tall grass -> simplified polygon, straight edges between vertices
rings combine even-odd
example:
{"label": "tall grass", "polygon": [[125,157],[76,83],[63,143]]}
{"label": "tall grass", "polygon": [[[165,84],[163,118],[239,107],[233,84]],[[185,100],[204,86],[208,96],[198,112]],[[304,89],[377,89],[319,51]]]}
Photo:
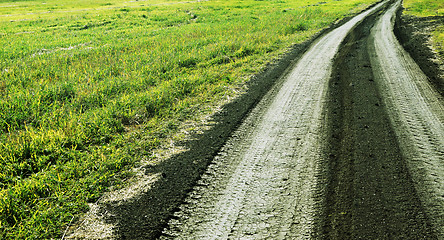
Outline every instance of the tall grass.
{"label": "tall grass", "polygon": [[126,2],[122,1],[1,1],[0,6],[0,111],[0,239],[47,239],[60,236],[64,226],[88,209],[88,203],[96,201],[109,187],[121,185],[128,171],[141,157],[150,157],[150,151],[177,129],[180,122],[191,118],[207,106],[216,103],[246,81],[250,75],[260,70],[270,59],[277,57],[293,44],[303,41],[338,19],[360,10],[369,5],[374,0],[353,0],[331,1],[321,4],[316,0],[297,1],[269,0],[260,1],[246,0],[213,1],[184,3],[173,1]]}

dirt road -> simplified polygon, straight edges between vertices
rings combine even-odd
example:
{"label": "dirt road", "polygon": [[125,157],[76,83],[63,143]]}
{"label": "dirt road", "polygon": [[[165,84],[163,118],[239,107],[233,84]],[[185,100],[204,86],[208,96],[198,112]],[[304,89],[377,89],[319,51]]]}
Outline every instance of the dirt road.
{"label": "dirt road", "polygon": [[316,41],[302,57],[282,75],[275,85],[256,106],[219,152],[206,172],[171,219],[160,238],[199,239],[295,239],[318,238],[347,239],[444,239],[444,111],[442,98],[428,82],[427,78],[399,44],[393,34],[393,19],[401,2],[391,3],[385,1],[362,13]]}

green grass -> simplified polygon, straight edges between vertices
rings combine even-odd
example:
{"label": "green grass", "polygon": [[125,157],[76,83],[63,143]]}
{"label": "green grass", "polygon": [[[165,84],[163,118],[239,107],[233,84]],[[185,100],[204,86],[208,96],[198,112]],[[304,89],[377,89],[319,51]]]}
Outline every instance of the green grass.
{"label": "green grass", "polygon": [[423,17],[430,16],[444,16],[444,2],[440,0],[403,0],[403,4],[406,9],[405,13]]}
{"label": "green grass", "polygon": [[440,26],[438,29],[433,32],[433,43],[435,48],[438,49],[442,56],[443,58],[444,56],[444,26]]}
{"label": "green grass", "polygon": [[[404,0],[404,6],[406,9],[405,13],[411,15],[419,17],[423,17],[438,16],[444,17],[444,1],[440,0]],[[435,49],[440,53],[443,58],[444,56],[444,26],[438,26],[432,33],[432,44]]]}
{"label": "green grass", "polygon": [[46,239],[60,237],[69,221],[77,218],[88,209],[88,203],[95,202],[110,186],[119,187],[129,175],[128,170],[138,164],[138,159],[151,157],[153,150],[178,130],[181,122],[196,118],[210,106],[216,104],[228,95],[232,95],[253,74],[259,71],[272,59],[276,59],[295,43],[300,43],[338,19],[362,10],[375,0],[353,0],[331,1],[319,5],[318,0],[291,1],[285,0],[244,0],[210,1],[183,3],[177,0],[127,1],[110,0],[94,1],[10,1],[0,0],[0,107],[0,239]]}

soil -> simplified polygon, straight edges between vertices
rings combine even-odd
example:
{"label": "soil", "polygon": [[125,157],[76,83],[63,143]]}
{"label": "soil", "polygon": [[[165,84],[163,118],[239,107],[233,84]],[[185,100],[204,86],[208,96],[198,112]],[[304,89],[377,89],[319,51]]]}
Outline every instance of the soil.
{"label": "soil", "polygon": [[[352,239],[440,239],[444,236],[443,223],[443,166],[444,145],[443,122],[442,76],[438,64],[430,65],[430,58],[424,56],[428,49],[427,38],[414,38],[409,29],[417,30],[420,23],[403,18],[397,21],[395,33],[428,77],[410,80],[397,86],[385,74],[389,74],[376,52],[380,53],[379,30],[385,22],[380,19],[391,16],[392,3],[378,6],[352,19],[346,19],[303,44],[297,45],[282,59],[251,79],[246,93],[224,107],[212,118],[213,126],[189,141],[183,143],[186,150],[157,165],[143,167],[146,174],[160,176],[147,191],[125,201],[99,201],[97,210],[107,224],[113,226],[112,234],[105,237],[70,234],[70,239],[171,239],[299,239],[303,238]],[[404,95],[413,95],[405,99],[398,96],[392,85]],[[405,68],[415,69],[409,64],[397,68],[397,74]],[[407,88],[409,81],[420,90]],[[405,104],[422,106],[404,109]],[[398,44],[393,39],[389,44]]]}

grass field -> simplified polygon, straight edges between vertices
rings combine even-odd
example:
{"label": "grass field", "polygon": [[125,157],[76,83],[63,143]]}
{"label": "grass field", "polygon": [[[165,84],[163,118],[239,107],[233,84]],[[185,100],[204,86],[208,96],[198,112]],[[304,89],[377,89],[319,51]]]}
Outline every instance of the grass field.
{"label": "grass field", "polygon": [[182,122],[198,117],[211,106],[234,94],[251,75],[259,71],[272,59],[276,59],[293,44],[302,42],[337,20],[361,10],[376,0],[295,0],[251,0],[201,1],[155,0],[126,2],[115,0],[84,0],[10,1],[0,0],[0,107],[0,239],[41,239],[60,238],[67,224],[75,220],[88,209],[88,203],[96,201],[110,187],[121,186],[129,175],[129,169],[137,165],[140,158],[150,158],[154,149],[177,130]]}
{"label": "grass field", "polygon": [[[440,0],[404,0],[404,6],[407,10],[403,13],[420,17],[424,17],[439,16],[444,18],[444,1]],[[432,43],[435,49],[440,52],[442,57],[444,57],[444,26],[441,26],[432,32]]]}

